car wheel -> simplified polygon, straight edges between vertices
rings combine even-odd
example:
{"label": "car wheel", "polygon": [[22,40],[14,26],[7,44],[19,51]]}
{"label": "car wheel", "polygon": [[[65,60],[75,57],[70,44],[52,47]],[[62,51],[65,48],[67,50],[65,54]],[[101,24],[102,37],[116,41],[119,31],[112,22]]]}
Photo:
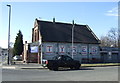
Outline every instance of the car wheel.
{"label": "car wheel", "polygon": [[74,69],[74,67],[70,67],[70,69]]}
{"label": "car wheel", "polygon": [[56,67],[53,68],[54,71],[57,71],[58,69],[57,65]]}
{"label": "car wheel", "polygon": [[79,69],[80,68],[80,64],[77,64],[75,67],[75,69]]}

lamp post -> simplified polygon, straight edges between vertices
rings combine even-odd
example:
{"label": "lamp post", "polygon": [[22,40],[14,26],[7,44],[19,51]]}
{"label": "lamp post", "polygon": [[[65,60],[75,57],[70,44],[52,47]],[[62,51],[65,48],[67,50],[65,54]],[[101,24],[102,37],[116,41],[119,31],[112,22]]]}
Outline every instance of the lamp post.
{"label": "lamp post", "polygon": [[[42,65],[42,59],[43,61],[42,57],[43,59],[42,50],[42,38],[40,38],[38,48],[38,64],[40,64],[41,63]],[[40,63],[40,61],[41,61],[41,62]]]}
{"label": "lamp post", "polygon": [[7,5],[9,8],[9,20],[8,33],[8,62],[7,60],[9,66],[10,63],[11,65],[10,60],[10,25],[11,13],[11,5]]}
{"label": "lamp post", "polygon": [[74,40],[74,19],[73,21],[72,32],[72,59],[73,57],[73,52]]}

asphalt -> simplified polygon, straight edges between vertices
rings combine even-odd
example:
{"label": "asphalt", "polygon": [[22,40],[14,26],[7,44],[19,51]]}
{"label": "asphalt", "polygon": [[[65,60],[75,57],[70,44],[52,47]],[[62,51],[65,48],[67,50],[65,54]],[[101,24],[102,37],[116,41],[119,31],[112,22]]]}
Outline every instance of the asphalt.
{"label": "asphalt", "polygon": [[[80,81],[80,82],[81,83],[82,80],[83,81],[95,81],[97,82],[91,82],[92,83],[99,83],[98,81],[101,81],[101,82],[102,83],[103,83],[102,81],[108,81],[109,82],[104,82],[105,83],[109,83],[110,80],[111,81],[113,82],[111,83],[115,83],[112,81],[119,81],[118,80],[118,67],[114,66],[114,67],[112,66],[108,66],[110,67],[82,67],[78,70],[72,70],[67,68],[63,69],[63,68],[61,69],[60,67],[59,71],[50,71],[47,69],[3,69],[2,72],[2,81],[5,81],[4,83],[6,83],[6,81],[11,81],[9,82],[14,83],[13,81],[15,81],[15,83],[17,83],[17,81],[19,81],[18,83],[25,83],[23,82],[19,82],[21,81],[27,81],[27,83],[29,83],[29,81],[32,81],[33,83],[37,81],[41,83],[40,81],[42,81],[42,82],[43,83],[43,81],[51,81],[54,83],[53,81],[75,81],[77,82],[71,82],[74,83],[79,83],[78,81]],[[88,83],[86,82],[82,82],[83,83]],[[117,83],[119,82],[115,82]]]}

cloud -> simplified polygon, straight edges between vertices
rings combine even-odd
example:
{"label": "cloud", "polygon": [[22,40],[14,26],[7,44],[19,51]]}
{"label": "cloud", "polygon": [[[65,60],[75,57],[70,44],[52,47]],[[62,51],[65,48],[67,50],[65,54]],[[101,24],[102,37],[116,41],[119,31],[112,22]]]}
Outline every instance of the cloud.
{"label": "cloud", "polygon": [[107,11],[106,15],[109,16],[118,16],[118,7],[116,7],[112,8],[112,9]]}
{"label": "cloud", "polygon": [[0,42],[0,47],[5,48],[9,47],[8,46],[7,40],[0,40],[1,44]]}
{"label": "cloud", "polygon": [[[4,48],[8,48],[8,40],[0,40],[0,47]],[[10,47],[13,47],[14,43],[15,42],[11,42],[10,40]]]}

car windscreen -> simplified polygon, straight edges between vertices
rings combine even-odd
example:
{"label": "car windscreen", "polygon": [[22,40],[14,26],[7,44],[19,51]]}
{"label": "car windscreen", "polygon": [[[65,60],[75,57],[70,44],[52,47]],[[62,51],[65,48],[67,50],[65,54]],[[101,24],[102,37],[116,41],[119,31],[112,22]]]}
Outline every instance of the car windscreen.
{"label": "car windscreen", "polygon": [[51,59],[54,60],[60,60],[61,58],[61,56],[55,56]]}

